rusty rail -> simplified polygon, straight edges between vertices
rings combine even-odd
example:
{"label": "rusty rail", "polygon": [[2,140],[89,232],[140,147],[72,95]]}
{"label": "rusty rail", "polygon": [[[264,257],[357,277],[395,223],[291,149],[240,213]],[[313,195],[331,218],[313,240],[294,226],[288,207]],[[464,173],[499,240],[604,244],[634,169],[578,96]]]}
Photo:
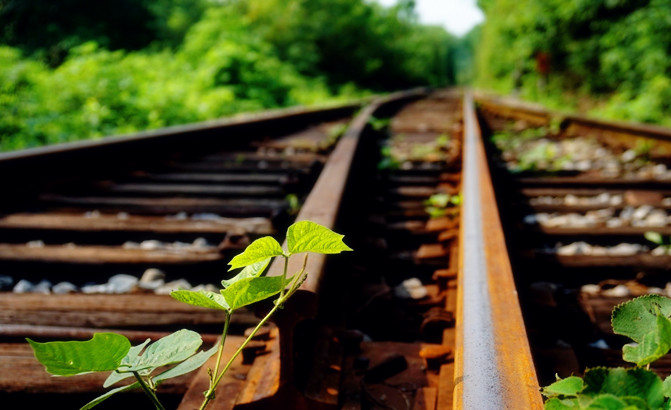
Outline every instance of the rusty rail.
{"label": "rusty rail", "polygon": [[[272,319],[279,329],[279,352],[271,347],[271,352],[265,360],[256,360],[249,372],[254,374],[254,383],[248,384],[238,396],[236,408],[266,408],[274,403],[281,403],[288,408],[313,408],[322,404],[319,400],[304,396],[298,391],[293,383],[294,373],[294,333],[298,324],[316,316],[319,296],[324,278],[326,255],[310,255],[305,270],[309,273],[308,278],[296,293]],[[417,89],[397,93],[375,100],[356,116],[331,154],[295,220],[311,220],[334,230],[338,219],[341,204],[349,179],[354,159],[371,117],[382,110],[390,107],[425,95],[426,89]],[[179,408],[186,409],[202,399],[202,385],[207,376],[204,367],[194,379]],[[285,261],[277,259],[269,267],[268,276],[282,276]],[[288,273],[301,271],[303,261],[295,258],[289,261]],[[215,400],[214,406],[230,405],[227,398],[222,398],[220,403]],[[337,404],[337,397],[330,397],[336,402],[326,403],[330,405]]]}
{"label": "rusty rail", "polygon": [[542,408],[542,402],[513,278],[488,167],[477,121],[472,96],[469,92],[464,103],[464,172],[462,218],[460,237],[460,260],[458,296],[457,338],[454,407],[458,409],[531,409]]}

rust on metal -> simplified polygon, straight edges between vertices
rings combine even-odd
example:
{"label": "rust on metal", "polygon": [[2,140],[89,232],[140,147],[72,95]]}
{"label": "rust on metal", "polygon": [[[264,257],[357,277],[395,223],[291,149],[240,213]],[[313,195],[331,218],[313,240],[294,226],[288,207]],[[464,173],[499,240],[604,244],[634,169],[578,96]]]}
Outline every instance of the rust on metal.
{"label": "rust on metal", "polygon": [[542,401],[521,313],[489,173],[471,96],[467,94],[464,106],[464,118],[465,126],[463,211],[460,241],[461,254],[459,271],[456,363],[454,408],[475,409],[489,408],[512,409],[542,409]]}

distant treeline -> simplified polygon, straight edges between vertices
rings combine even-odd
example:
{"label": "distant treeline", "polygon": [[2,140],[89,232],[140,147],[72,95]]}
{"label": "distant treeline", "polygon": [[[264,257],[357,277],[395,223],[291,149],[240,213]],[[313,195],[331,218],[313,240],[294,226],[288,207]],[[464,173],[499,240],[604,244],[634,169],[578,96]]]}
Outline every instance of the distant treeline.
{"label": "distant treeline", "polygon": [[478,46],[477,69],[477,85],[503,92],[516,91],[523,97],[540,101],[556,107],[580,109],[603,117],[665,124],[671,126],[671,1],[665,0],[478,0],[486,16]]}
{"label": "distant treeline", "polygon": [[0,150],[9,150],[72,140],[118,134],[220,117],[240,112],[345,99],[416,86],[442,86],[457,82],[455,58],[460,52],[460,42],[441,28],[420,25],[414,13],[414,0],[401,0],[397,6],[387,8],[365,0],[35,0],[0,0]]}

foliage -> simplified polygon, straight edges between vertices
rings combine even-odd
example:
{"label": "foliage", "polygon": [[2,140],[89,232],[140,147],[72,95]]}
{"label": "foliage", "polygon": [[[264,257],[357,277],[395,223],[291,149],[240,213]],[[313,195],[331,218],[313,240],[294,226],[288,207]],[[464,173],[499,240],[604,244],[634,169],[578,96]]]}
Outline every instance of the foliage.
{"label": "foliage", "polygon": [[[668,51],[671,46],[671,17],[667,0],[599,0],[593,1],[571,0],[547,0],[542,2],[530,0],[480,0],[479,4],[486,16],[477,59],[477,82],[480,87],[493,89],[505,93],[515,90],[523,97],[539,101],[559,109],[582,109],[585,103],[592,109],[592,113],[603,117],[670,124],[671,60]],[[548,57],[548,73],[541,69],[543,57]]]}
{"label": "foliage", "polygon": [[571,376],[557,381],[541,390],[548,399],[545,403],[545,409],[671,409],[671,377],[661,380],[659,376],[649,369],[651,363],[667,354],[671,348],[671,299],[657,295],[645,295],[629,301],[615,307],[612,314],[612,325],[614,333],[626,336],[632,339],[636,344],[623,346],[623,360],[637,364],[632,368],[609,368],[599,367],[586,370],[583,377]]}
{"label": "foliage", "polygon": [[380,90],[399,89],[419,85],[436,85],[454,82],[454,74],[449,54],[456,41],[440,27],[420,26],[414,13],[414,2],[405,0],[390,8],[385,8],[374,2],[352,0],[232,0],[237,13],[244,16],[254,30],[277,48],[280,58],[293,64],[300,72],[310,75],[325,75],[330,85],[341,85],[350,82],[365,88]]}
{"label": "foliage", "polygon": [[[287,251],[283,250],[278,241],[268,236],[255,240],[245,250],[230,261],[231,269],[243,268],[233,278],[222,281],[223,288],[219,293],[208,291],[176,290],[171,293],[172,297],[181,302],[200,307],[225,311],[226,315],[221,341],[209,350],[196,353],[202,343],[200,335],[190,330],[182,329],[151,344],[149,339],[137,346],[132,346],[125,336],[112,333],[97,333],[90,341],[76,341],[40,343],[27,339],[33,349],[35,356],[52,375],[70,376],[97,371],[112,371],[103,386],[109,387],[129,377],[135,377],[137,382],[113,389],[85,405],[83,409],[91,408],[117,393],[141,387],[157,409],[164,409],[156,395],[157,386],[164,380],[182,375],[199,368],[213,355],[217,353],[216,368],[207,372],[210,376],[210,386],[204,394],[203,410],[214,397],[216,388],[225,373],[256,333],[293,294],[308,276],[304,270],[308,255],[306,254],[303,269],[291,277],[287,277],[287,260],[292,254],[305,253],[334,254],[352,250],[342,241],[343,236],[311,221],[301,221],[289,226],[286,236]],[[220,371],[223,348],[232,315],[238,309],[278,295],[273,307],[251,333]],[[272,258],[278,256],[286,259],[282,276],[262,276]],[[151,376],[160,367],[161,373]],[[165,366],[174,365],[171,369],[165,370]]]}
{"label": "foliage", "polygon": [[462,199],[461,194],[452,195],[445,193],[438,193],[430,196],[425,202],[425,211],[433,218],[444,216],[458,211],[454,207],[461,205]]}
{"label": "foliage", "polygon": [[379,91],[395,90],[418,85],[444,85],[454,81],[452,56],[455,40],[441,28],[422,26],[415,19],[412,1],[403,1],[390,9],[362,0],[231,0],[220,2],[209,0],[143,0],[84,4],[81,0],[67,0],[56,7],[49,1],[0,0],[0,111],[0,152],[88,138],[94,138],[205,120],[244,112],[357,98]]}

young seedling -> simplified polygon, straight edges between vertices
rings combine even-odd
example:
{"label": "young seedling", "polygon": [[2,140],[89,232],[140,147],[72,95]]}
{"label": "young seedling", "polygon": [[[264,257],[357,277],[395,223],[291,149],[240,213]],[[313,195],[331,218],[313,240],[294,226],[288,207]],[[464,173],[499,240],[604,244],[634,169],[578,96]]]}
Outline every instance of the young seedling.
{"label": "young seedling", "polygon": [[542,389],[542,394],[547,397],[544,409],[553,410],[576,409],[671,409],[671,376],[663,380],[649,368],[652,363],[668,353],[671,348],[671,299],[658,295],[645,295],[616,306],[613,311],[611,321],[614,333],[627,336],[636,343],[623,346],[623,360],[634,363],[636,367],[626,368],[612,368],[600,367],[587,369],[583,377],[572,376],[562,379],[557,377],[557,381]]}
{"label": "young seedling", "polygon": [[426,207],[425,208],[426,212],[433,218],[444,216],[448,214],[450,209],[457,206],[461,204],[461,194],[452,195],[445,193],[439,193],[431,196],[425,202]]}
{"label": "young seedling", "polygon": [[[221,281],[223,288],[220,292],[183,290],[172,291],[171,296],[178,301],[197,306],[219,310],[226,313],[221,339],[212,349],[196,353],[202,343],[200,335],[193,331],[182,329],[151,344],[149,339],[137,346],[132,346],[126,337],[113,333],[96,333],[90,341],[76,341],[40,343],[27,339],[37,358],[51,374],[58,376],[70,376],[101,371],[113,371],[103,385],[107,387],[127,378],[135,377],[135,382],[109,391],[85,405],[82,409],[89,409],[117,393],[139,388],[145,392],[157,409],[164,409],[156,394],[157,387],[167,379],[185,374],[199,368],[213,355],[217,354],[215,369],[209,369],[210,383],[200,409],[204,409],[214,397],[216,388],[235,359],[276,311],[296,292],[308,275],[305,269],[309,253],[334,254],[351,250],[342,240],[344,236],[311,221],[301,221],[289,226],[286,236],[287,251],[270,235],[256,240],[229,262],[230,270],[243,268],[233,278]],[[233,313],[240,308],[276,296],[273,307],[260,321],[249,336],[221,368],[224,345]],[[284,270],[281,276],[268,277],[261,275],[274,257],[284,258]],[[290,256],[305,252],[303,268],[292,276],[286,274]],[[171,365],[175,366],[154,376],[157,369]]]}
{"label": "young seedling", "polygon": [[668,254],[671,249],[671,237],[664,238],[660,233],[652,231],[644,232],[644,236],[647,240],[656,244],[661,248]]}

